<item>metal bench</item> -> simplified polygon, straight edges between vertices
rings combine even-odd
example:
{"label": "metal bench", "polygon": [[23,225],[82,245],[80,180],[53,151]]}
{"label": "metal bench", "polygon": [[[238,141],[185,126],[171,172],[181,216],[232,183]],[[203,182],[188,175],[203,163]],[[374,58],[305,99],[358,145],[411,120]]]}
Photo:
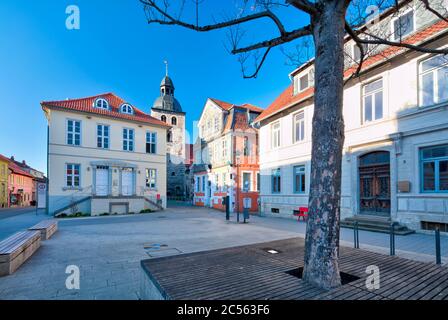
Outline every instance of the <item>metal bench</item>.
{"label": "metal bench", "polygon": [[21,231],[23,232],[18,232],[4,240],[0,242],[0,276],[10,275],[14,272],[40,247],[41,235],[39,231]]}
{"label": "metal bench", "polygon": [[308,217],[308,208],[306,207],[300,207],[299,210],[294,210],[293,215],[297,217],[297,221],[300,221],[300,217],[301,219],[302,217],[303,221],[306,221]]}
{"label": "metal bench", "polygon": [[28,230],[33,231],[39,231],[41,234],[41,240],[48,240],[57,230],[58,226],[58,222],[55,220],[46,220],[42,221],[30,228],[28,228]]}

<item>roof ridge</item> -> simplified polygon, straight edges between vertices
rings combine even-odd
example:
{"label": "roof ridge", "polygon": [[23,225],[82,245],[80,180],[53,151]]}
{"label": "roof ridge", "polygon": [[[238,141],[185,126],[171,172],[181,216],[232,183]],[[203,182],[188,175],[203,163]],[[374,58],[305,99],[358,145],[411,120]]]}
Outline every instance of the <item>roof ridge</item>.
{"label": "roof ridge", "polygon": [[75,101],[84,100],[93,98],[100,97],[108,95],[113,95],[113,96],[122,100],[125,101],[125,100],[115,94],[116,93],[110,92],[105,92],[107,93],[92,95],[80,98],[69,98],[62,100],[61,100],[41,101],[41,105],[43,103],[54,103],[58,102]]}

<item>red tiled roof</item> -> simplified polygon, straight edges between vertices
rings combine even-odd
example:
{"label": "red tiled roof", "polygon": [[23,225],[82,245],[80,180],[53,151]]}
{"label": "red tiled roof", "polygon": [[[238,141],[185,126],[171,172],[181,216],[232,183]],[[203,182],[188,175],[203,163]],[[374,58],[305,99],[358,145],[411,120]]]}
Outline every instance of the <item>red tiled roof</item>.
{"label": "red tiled roof", "polygon": [[[56,101],[45,101],[41,102],[42,108],[53,108],[77,111],[100,115],[131,121],[141,122],[165,127],[170,127],[166,123],[155,118],[133,106],[134,111],[133,115],[120,113],[120,106],[126,101],[112,93],[107,93],[89,97]],[[99,98],[103,98],[107,100],[109,104],[110,110],[95,108],[93,103]]]}
{"label": "red tiled roof", "polygon": [[227,111],[231,110],[234,107],[242,108],[247,109],[254,112],[263,112],[263,109],[251,104],[247,103],[240,105],[236,105],[226,102],[213,98],[208,98],[215,103],[223,109]]}
{"label": "red tiled roof", "polygon": [[[287,89],[282,92],[280,96],[275,99],[273,103],[256,118],[255,122],[259,122],[275,114],[309,98],[313,96],[314,92],[314,88],[310,88],[294,96],[293,93],[293,86],[291,83]],[[404,43],[417,45],[444,31],[447,31],[448,27],[448,22],[441,20],[407,38]],[[391,47],[393,46],[387,48],[378,54],[367,58],[363,63],[362,68],[362,72],[392,57],[409,50],[401,47]],[[354,65],[345,70],[344,74],[344,78],[347,78],[356,72],[358,66]]]}
{"label": "red tiled roof", "polygon": [[17,174],[25,176],[32,178],[35,178],[27,172],[25,171],[12,161],[11,159],[4,156],[0,154],[0,160],[2,160],[8,163],[8,165],[9,169],[13,171],[14,174]]}

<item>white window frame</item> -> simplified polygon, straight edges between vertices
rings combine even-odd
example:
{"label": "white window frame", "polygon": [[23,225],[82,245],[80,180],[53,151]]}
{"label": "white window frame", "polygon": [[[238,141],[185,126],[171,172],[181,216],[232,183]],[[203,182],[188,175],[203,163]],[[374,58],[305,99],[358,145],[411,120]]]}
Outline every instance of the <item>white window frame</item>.
{"label": "white window frame", "polygon": [[[448,100],[440,101],[438,86],[439,82],[438,75],[434,73],[438,71],[438,70],[444,67],[448,67],[448,53],[446,57],[447,62],[438,67],[422,72],[422,64],[427,61],[437,56],[438,55],[432,55],[426,58],[419,61],[418,72],[419,94],[419,107],[427,107],[432,105],[436,105],[441,103],[448,102]],[[423,76],[429,73],[433,73],[433,91],[434,95],[433,98],[434,102],[429,105],[423,105]]]}
{"label": "white window frame", "polygon": [[[123,128],[122,133],[122,150],[125,151],[130,152],[134,152],[135,150],[135,130],[132,128]],[[132,141],[132,145],[133,147],[131,151],[129,147],[129,142]],[[129,132],[133,131],[132,139],[129,138]],[[127,138],[124,138],[124,131],[127,130]],[[124,145],[125,140],[127,143],[127,147],[125,150],[125,143]]]}
{"label": "white window frame", "polygon": [[[242,171],[241,176],[241,181],[242,183],[241,187],[244,193],[245,192],[252,192],[253,190],[253,186],[252,171]],[[247,190],[245,189],[244,180],[244,174],[249,174],[249,186]]]}
{"label": "white window frame", "polygon": [[[414,6],[411,8],[409,8],[398,15],[398,16],[391,19],[391,36],[393,41],[395,41],[406,38],[408,36],[414,33],[416,29],[416,11],[414,7]],[[407,34],[403,36],[404,35],[397,35],[395,31],[395,21],[400,19],[403,16],[407,15],[407,14],[412,11],[413,13],[413,27],[411,31]]]}
{"label": "white window frame", "polygon": [[[81,164],[77,163],[66,163],[65,166],[65,171],[64,175],[65,179],[65,188],[70,189],[77,189],[81,188]],[[70,176],[72,181],[71,185],[68,185],[68,180],[69,174],[68,176],[67,171],[69,166],[73,166],[72,170],[72,174]],[[74,173],[75,166],[78,166],[78,175],[76,175]],[[77,176],[78,178],[78,186],[75,185],[75,177]]]}
{"label": "white window frame", "polygon": [[[98,123],[97,126],[97,137],[96,142],[97,148],[104,149],[110,149],[110,126],[105,124]],[[106,137],[104,134],[104,128],[107,127],[108,129],[108,134]],[[102,127],[101,131],[101,135],[98,134],[98,129],[100,125]],[[107,141],[108,147],[104,147],[104,143],[107,138]],[[101,139],[101,146],[98,146],[98,139]]]}
{"label": "white window frame", "polygon": [[[106,110],[110,110],[110,105],[107,99],[103,98],[97,98],[94,102],[94,108],[102,109]],[[99,101],[100,102],[102,102],[100,106],[98,106]]]}
{"label": "white window frame", "polygon": [[[305,133],[306,127],[305,118],[305,114],[304,110],[302,110],[294,114],[293,115],[293,142],[296,143],[297,143],[305,141]],[[301,134],[302,139],[296,140],[297,134],[297,127],[296,125],[298,122],[303,123],[303,127],[301,124],[300,128]],[[297,115],[298,116],[300,115],[304,116],[299,120],[296,120]]]}
{"label": "white window frame", "polygon": [[[360,50],[356,42],[352,44],[352,58],[354,62],[358,62],[360,61],[360,57],[358,58],[356,58],[356,50],[359,50],[360,53]],[[369,44],[365,44],[363,43],[360,45],[364,47],[364,56],[366,57],[369,52],[370,48]],[[363,39],[367,40],[369,38],[365,37],[367,38],[361,38],[361,39],[365,40]]]}
{"label": "white window frame", "polygon": [[120,106],[120,112],[124,114],[126,114],[133,115],[134,113],[133,107],[130,104],[126,103],[125,103]]}
{"label": "white window frame", "polygon": [[[151,190],[156,190],[157,188],[157,169],[151,168],[146,168],[145,171],[145,187]],[[150,174],[153,173],[153,175]]]}
{"label": "white window frame", "polygon": [[[157,132],[151,131],[146,131],[145,140],[146,141],[145,146],[145,152],[148,154],[157,154]],[[146,147],[147,147],[148,144],[153,145],[154,145],[154,152],[148,152]],[[151,147],[150,149],[152,149]]]}
{"label": "white window frame", "polygon": [[[363,125],[373,123],[377,121],[383,120],[385,117],[385,93],[384,78],[379,78],[362,84],[361,91],[361,121]],[[382,93],[382,117],[380,118],[376,118],[375,114],[376,108],[376,99],[375,94],[381,91]],[[371,113],[372,119],[367,121],[365,119],[365,97],[367,96],[372,96],[372,108]],[[371,92],[366,95],[365,92],[366,87],[370,84],[377,82],[378,81],[382,81],[382,84],[381,89],[377,89]]]}
{"label": "white window frame", "polygon": [[[275,121],[277,122],[272,123],[270,128],[271,134],[270,133],[271,143],[271,149],[276,149],[280,147],[281,145],[281,126],[280,121]],[[278,131],[278,138],[277,140],[274,136],[274,133],[276,131]],[[277,130],[276,128],[274,132],[274,127],[275,126],[278,125],[278,129]],[[273,143],[275,142],[273,141],[278,140],[278,144]]]}
{"label": "white window frame", "polygon": [[[82,122],[81,120],[73,119],[67,119],[66,122],[66,144],[72,146],[76,146],[78,147],[82,145]],[[75,132],[75,123],[78,122],[79,122],[80,132],[78,133]],[[73,123],[73,130],[70,132],[68,128],[69,126],[69,122],[72,121]],[[79,144],[75,144],[75,136],[78,135],[79,135]],[[68,135],[71,134],[72,134],[72,143],[69,143]]]}

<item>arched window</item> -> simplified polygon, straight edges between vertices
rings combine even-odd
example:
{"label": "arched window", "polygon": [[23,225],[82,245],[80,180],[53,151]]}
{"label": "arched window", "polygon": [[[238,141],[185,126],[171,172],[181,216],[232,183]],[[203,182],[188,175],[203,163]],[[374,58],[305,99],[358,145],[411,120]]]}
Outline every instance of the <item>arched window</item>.
{"label": "arched window", "polygon": [[171,119],[171,124],[173,125],[177,125],[177,118],[173,116]]}
{"label": "arched window", "polygon": [[98,98],[95,102],[94,107],[102,109],[109,109],[109,104],[107,100],[103,98]]}
{"label": "arched window", "polygon": [[133,109],[131,105],[127,104],[123,104],[121,107],[121,113],[129,114],[133,114]]}
{"label": "arched window", "polygon": [[161,116],[161,121],[166,122],[166,116],[164,115]]}
{"label": "arched window", "polygon": [[172,142],[172,134],[170,130],[167,134],[167,142]]}

